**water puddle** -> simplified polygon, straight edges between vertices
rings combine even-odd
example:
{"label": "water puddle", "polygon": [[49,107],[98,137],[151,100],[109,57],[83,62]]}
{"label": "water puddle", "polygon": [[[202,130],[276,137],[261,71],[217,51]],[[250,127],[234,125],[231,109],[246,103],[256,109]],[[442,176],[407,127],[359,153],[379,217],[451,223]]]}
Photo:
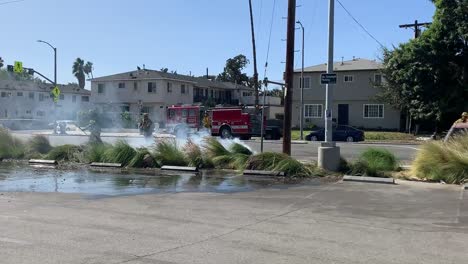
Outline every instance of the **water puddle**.
{"label": "water puddle", "polygon": [[[273,179],[257,178],[248,178],[230,173],[204,173],[196,174],[182,173],[162,175],[158,171],[158,174],[144,174],[118,170],[112,171],[104,171],[83,169],[73,170],[60,170],[48,167],[11,164],[1,163],[0,168],[0,192],[45,192],[78,193],[96,196],[108,196],[129,195],[151,193],[203,192],[218,192],[227,193],[251,191],[263,188],[287,188],[298,184],[279,182]],[[308,181],[308,184],[317,184],[317,182]]]}

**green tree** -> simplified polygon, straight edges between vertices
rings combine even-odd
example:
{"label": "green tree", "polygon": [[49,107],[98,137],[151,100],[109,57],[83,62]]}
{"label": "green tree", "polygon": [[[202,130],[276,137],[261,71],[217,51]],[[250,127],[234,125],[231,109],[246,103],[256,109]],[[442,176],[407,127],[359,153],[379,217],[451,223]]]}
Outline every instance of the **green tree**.
{"label": "green tree", "polygon": [[94,68],[93,67],[93,63],[88,61],[84,66],[83,69],[84,73],[86,74],[88,78],[94,78],[93,76],[93,72]]}
{"label": "green tree", "polygon": [[79,87],[82,89],[84,89],[85,85],[85,73],[84,69],[85,63],[81,58],[77,58],[73,64],[72,71],[72,72],[77,79],[78,81]]}
{"label": "green tree", "polygon": [[437,122],[450,120],[468,107],[466,100],[468,96],[468,15],[468,0],[433,0],[436,7],[433,24],[418,38],[400,45],[392,50],[384,50],[383,72],[386,79],[378,98],[405,112],[409,112],[412,118],[419,120],[433,120]]}
{"label": "green tree", "polygon": [[217,80],[219,81],[230,82],[234,83],[248,86],[249,84],[252,85],[250,79],[246,74],[242,72],[246,67],[249,63],[249,62],[245,55],[241,54],[227,60],[224,69],[222,73],[218,75]]}

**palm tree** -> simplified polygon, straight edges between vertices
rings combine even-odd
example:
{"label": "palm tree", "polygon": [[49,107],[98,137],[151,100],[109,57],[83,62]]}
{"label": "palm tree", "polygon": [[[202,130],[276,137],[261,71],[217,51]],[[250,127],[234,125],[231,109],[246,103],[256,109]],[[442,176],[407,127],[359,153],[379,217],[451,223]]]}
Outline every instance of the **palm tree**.
{"label": "palm tree", "polygon": [[73,63],[72,72],[77,79],[78,81],[79,87],[82,89],[84,89],[85,85],[85,76],[84,67],[85,65],[84,60],[80,59],[82,58],[77,58],[75,62]]}
{"label": "palm tree", "polygon": [[93,75],[93,63],[88,61],[84,66],[83,71],[84,69],[84,73],[88,76],[87,77],[92,79],[94,78]]}

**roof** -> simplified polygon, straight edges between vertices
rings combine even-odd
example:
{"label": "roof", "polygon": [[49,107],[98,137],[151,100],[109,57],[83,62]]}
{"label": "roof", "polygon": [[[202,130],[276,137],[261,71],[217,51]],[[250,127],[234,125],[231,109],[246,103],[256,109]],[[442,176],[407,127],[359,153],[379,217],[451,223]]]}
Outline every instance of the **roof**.
{"label": "roof", "polygon": [[[378,70],[383,67],[381,63],[375,60],[371,60],[358,58],[352,60],[340,62],[334,62],[334,72],[347,71],[353,71],[374,70]],[[327,63],[323,63],[325,64],[321,64],[304,68],[304,72],[327,72]],[[301,72],[301,69],[296,69],[295,72]]]}
{"label": "roof", "polygon": [[[27,81],[5,80],[0,80],[0,89],[12,90],[19,91],[30,91],[49,92],[53,88],[52,84],[33,81]],[[59,87],[62,93],[68,94],[71,93],[85,95],[90,95],[91,91],[84,89],[79,88],[79,86],[75,84],[66,84],[68,85],[58,84]]]}
{"label": "roof", "polygon": [[201,77],[196,77],[185,75],[164,72],[153,70],[146,69],[144,70],[139,70],[127,72],[111,75],[90,79],[91,82],[119,81],[146,80],[154,80],[158,79],[179,81],[183,82],[192,83],[194,86],[206,88],[215,88],[230,89],[234,90],[238,89],[249,90],[253,90],[253,88],[233,83],[216,81],[208,79]]}

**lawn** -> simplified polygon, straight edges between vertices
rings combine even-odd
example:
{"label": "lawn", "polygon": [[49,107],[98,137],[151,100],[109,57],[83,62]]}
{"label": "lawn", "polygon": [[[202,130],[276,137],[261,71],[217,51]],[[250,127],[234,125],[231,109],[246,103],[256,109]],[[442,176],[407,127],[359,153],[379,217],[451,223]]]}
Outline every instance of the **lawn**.
{"label": "lawn", "polygon": [[[365,140],[368,141],[411,141],[415,140],[415,137],[411,134],[404,133],[398,132],[392,132],[370,131],[366,131],[365,134]],[[292,130],[291,135],[292,140],[299,140],[300,138],[300,130]],[[309,130],[304,130],[304,138],[311,131]]]}

